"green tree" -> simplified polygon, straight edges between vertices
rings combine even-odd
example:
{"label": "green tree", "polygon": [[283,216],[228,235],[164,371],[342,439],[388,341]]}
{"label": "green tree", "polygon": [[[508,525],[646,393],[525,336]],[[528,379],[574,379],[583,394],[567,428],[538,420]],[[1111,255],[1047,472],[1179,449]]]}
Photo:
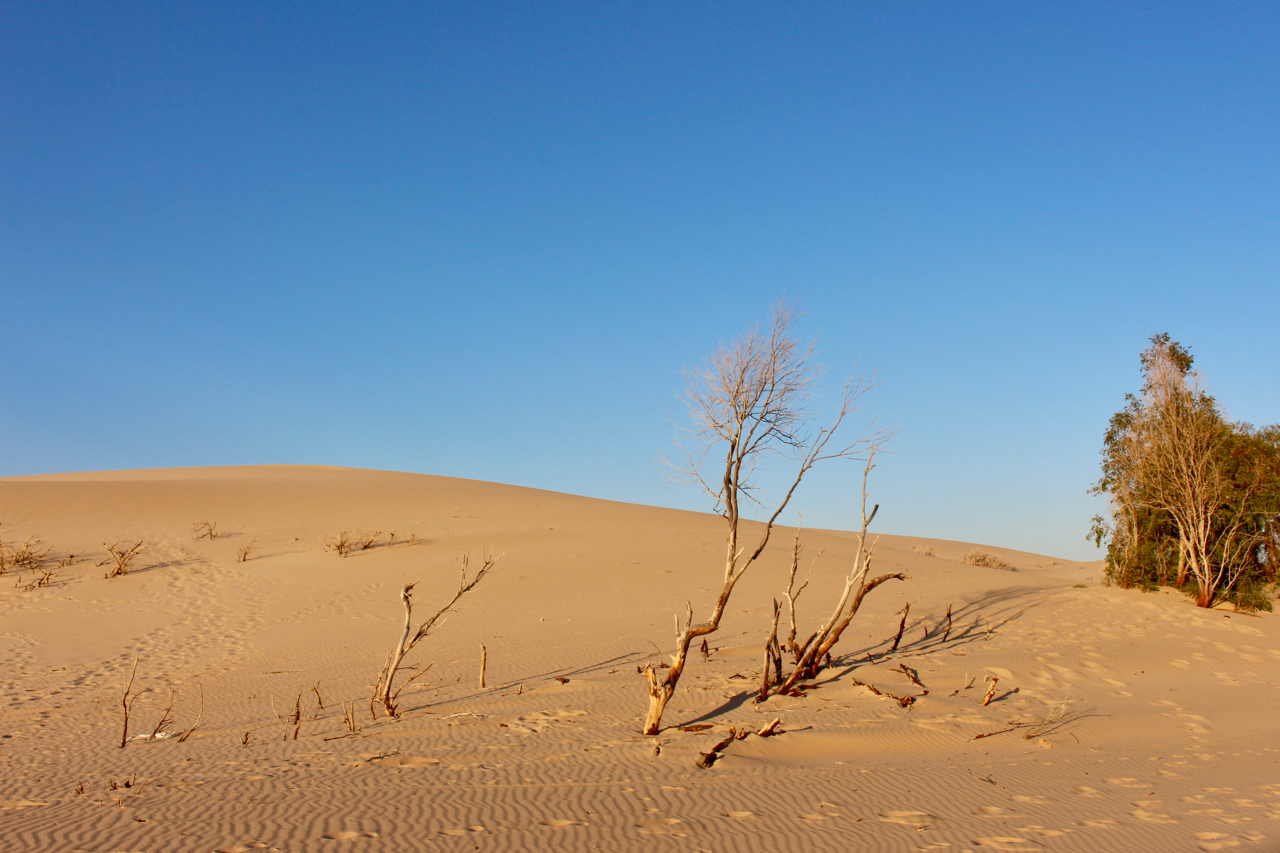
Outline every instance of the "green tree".
{"label": "green tree", "polygon": [[1226,598],[1241,607],[1271,609],[1264,585],[1276,583],[1280,510],[1280,426],[1257,430],[1247,424],[1229,424],[1213,397],[1204,390],[1189,351],[1165,334],[1155,335],[1141,357],[1144,384],[1139,395],[1127,394],[1125,407],[1113,416],[1103,441],[1102,477],[1091,491],[1111,497],[1111,520],[1095,517],[1091,537],[1099,544],[1108,539],[1107,578],[1121,587],[1171,585],[1187,590],[1200,606],[1208,607]]}

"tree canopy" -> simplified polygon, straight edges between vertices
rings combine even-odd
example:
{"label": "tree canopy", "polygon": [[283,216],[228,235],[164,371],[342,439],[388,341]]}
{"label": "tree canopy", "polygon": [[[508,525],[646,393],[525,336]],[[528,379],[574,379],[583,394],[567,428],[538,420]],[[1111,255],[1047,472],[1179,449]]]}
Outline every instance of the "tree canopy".
{"label": "tree canopy", "polygon": [[1096,515],[1090,536],[1098,545],[1107,540],[1107,579],[1124,588],[1170,585],[1186,590],[1204,608],[1227,599],[1243,609],[1272,609],[1268,592],[1275,589],[1280,562],[1280,425],[1257,429],[1248,424],[1229,422],[1193,367],[1191,352],[1166,334],[1155,335],[1140,358],[1144,382],[1138,395],[1127,394],[1124,408],[1112,416],[1102,444],[1102,476],[1092,491],[1111,498],[1110,520]]}

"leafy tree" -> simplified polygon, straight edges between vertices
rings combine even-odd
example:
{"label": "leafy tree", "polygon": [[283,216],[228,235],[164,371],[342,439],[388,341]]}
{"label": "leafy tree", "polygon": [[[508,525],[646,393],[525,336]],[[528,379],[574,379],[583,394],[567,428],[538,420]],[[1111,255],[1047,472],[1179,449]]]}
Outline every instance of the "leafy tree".
{"label": "leafy tree", "polygon": [[1226,599],[1245,609],[1271,609],[1265,586],[1276,584],[1280,553],[1280,425],[1259,429],[1226,421],[1213,397],[1204,390],[1188,349],[1161,333],[1141,355],[1144,383],[1139,395],[1127,394],[1125,407],[1112,417],[1103,442],[1102,477],[1091,491],[1111,497],[1111,521],[1096,516],[1090,537],[1098,544],[1108,539],[1107,578],[1121,587],[1174,585],[1192,594],[1198,605],[1208,607]]}

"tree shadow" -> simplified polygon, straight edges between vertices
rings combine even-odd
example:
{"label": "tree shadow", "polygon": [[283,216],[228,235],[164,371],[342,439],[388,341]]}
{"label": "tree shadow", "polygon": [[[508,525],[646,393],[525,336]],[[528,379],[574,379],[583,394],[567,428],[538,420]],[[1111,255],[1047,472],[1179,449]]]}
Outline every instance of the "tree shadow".
{"label": "tree shadow", "polygon": [[[917,639],[900,643],[896,651],[892,649],[893,637],[833,658],[833,666],[850,667],[857,662],[878,663],[890,660],[909,659],[942,650],[951,650],[986,640],[1030,611],[1039,602],[1027,600],[1041,595],[1043,590],[1032,587],[1006,587],[964,601],[959,608],[952,608],[951,630],[947,633],[945,617],[923,617],[907,623],[903,636],[922,631]],[[926,622],[933,622],[932,626],[926,626]],[[981,624],[984,617],[987,625]]]}

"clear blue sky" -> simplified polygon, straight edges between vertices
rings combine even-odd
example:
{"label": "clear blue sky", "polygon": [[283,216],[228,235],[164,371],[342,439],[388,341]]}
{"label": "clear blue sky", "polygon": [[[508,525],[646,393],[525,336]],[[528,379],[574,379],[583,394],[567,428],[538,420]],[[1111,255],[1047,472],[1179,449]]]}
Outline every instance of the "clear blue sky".
{"label": "clear blue sky", "polygon": [[[1101,501],[1088,495],[1107,418],[1139,384],[1137,355],[1153,332],[1187,343],[1230,416],[1260,424],[1280,421],[1280,5],[1272,3],[267,3],[8,2],[0,19],[0,475],[144,467],[273,463],[334,464],[461,476],[659,505],[710,509],[700,494],[668,483],[658,462],[679,422],[681,372],[759,319],[783,292],[800,301],[834,379],[857,365],[881,374],[867,411],[903,430],[871,482],[882,531],[979,541],[1088,560],[1098,555],[1083,536]],[[811,526],[852,527],[857,507],[854,467],[821,470],[796,501]]]}

